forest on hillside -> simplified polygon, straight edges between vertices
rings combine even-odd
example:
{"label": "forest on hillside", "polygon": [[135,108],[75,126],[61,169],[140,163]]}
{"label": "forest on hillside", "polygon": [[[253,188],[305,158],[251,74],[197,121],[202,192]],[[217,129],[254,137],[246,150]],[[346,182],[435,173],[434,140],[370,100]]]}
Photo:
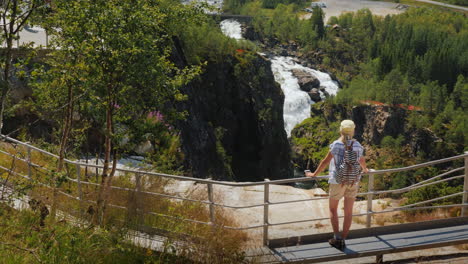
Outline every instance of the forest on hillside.
{"label": "forest on hillside", "polygon": [[[330,98],[321,105],[314,106],[316,115],[324,112],[339,119],[339,114],[336,109],[349,109],[370,102],[409,110],[405,123],[406,129],[398,135],[385,137],[380,141],[367,146],[371,166],[380,169],[407,166],[426,161],[460,154],[468,149],[468,19],[465,14],[443,10],[424,8],[412,8],[400,15],[375,16],[368,10],[364,9],[354,13],[346,13],[323,22],[325,10],[315,7],[310,19],[300,19],[303,6],[287,1],[279,1],[273,6],[263,4],[267,1],[234,1],[226,1],[226,11],[254,16],[253,26],[261,41],[279,43],[286,46],[292,43],[299,45],[301,58],[312,62],[320,68],[333,72],[343,85],[343,89],[334,97]],[[335,139],[334,132],[338,125],[323,116],[314,116],[297,126],[292,139],[293,148],[308,151],[295,154],[315,167],[327,151],[329,142]],[[432,170],[420,170],[413,174],[405,173],[380,179],[377,184],[380,189],[393,189],[400,188],[435,175],[448,167],[439,167]],[[461,180],[449,184],[444,183],[409,194],[410,201],[415,202],[430,197],[436,197],[443,193],[454,193],[461,190]],[[432,132],[437,139],[426,150],[410,153],[408,131],[415,131],[419,129]],[[314,136],[304,138],[304,134]]]}

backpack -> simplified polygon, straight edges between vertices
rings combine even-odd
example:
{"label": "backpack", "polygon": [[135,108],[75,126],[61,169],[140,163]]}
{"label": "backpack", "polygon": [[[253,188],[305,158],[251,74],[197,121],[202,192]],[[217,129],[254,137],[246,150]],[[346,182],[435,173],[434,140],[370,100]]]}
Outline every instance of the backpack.
{"label": "backpack", "polygon": [[360,171],[360,165],[358,161],[358,157],[357,152],[353,151],[353,145],[355,141],[353,140],[349,146],[345,143],[345,150],[343,160],[339,166],[337,166],[336,177],[337,183],[342,184],[352,185],[359,181]]}

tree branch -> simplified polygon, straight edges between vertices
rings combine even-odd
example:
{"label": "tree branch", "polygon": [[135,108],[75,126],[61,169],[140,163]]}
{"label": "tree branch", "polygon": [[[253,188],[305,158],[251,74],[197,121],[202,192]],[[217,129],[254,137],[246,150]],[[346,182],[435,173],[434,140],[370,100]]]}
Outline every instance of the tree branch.
{"label": "tree branch", "polygon": [[20,19],[25,13],[26,15],[14,31],[13,34],[16,34],[22,27],[26,22],[30,16],[37,7],[36,3],[33,0],[33,3],[30,9],[19,16],[18,15],[17,19]]}
{"label": "tree branch", "polygon": [[0,241],[0,244],[6,246],[12,247],[20,250],[25,251],[33,255],[38,262],[41,263],[43,263],[37,255],[35,251],[35,250],[30,249],[26,248],[23,248],[13,244],[9,243],[7,243]]}

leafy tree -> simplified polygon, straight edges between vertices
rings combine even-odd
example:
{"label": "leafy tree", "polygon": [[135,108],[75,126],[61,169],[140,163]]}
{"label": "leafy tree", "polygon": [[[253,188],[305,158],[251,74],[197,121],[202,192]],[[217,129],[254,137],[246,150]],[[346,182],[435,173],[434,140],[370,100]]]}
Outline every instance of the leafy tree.
{"label": "leafy tree", "polygon": [[320,40],[321,39],[325,36],[324,17],[324,13],[322,9],[320,7],[316,6],[311,10],[313,10],[311,18],[310,17],[312,27],[317,34],[317,36]]}
{"label": "leafy tree", "polygon": [[[2,1],[0,6],[1,28],[1,40],[5,45],[1,59],[0,67],[2,72],[0,82],[1,87],[0,104],[0,134],[2,134],[4,114],[8,96],[12,88],[11,79],[15,70],[13,50],[13,41],[19,38],[18,34],[24,27],[33,14],[45,1],[43,0],[10,0],[8,1]],[[17,69],[20,65],[16,65]]]}
{"label": "leafy tree", "polygon": [[[94,118],[96,122],[106,124],[103,128],[105,141],[104,162],[101,185],[97,202],[97,211],[94,221],[101,224],[112,179],[115,172],[119,150],[117,139],[116,125],[155,108],[160,109],[166,108],[174,102],[184,98],[178,88],[185,84],[198,74],[199,67],[177,68],[169,58],[173,50],[172,36],[174,28],[178,27],[177,21],[189,21],[194,16],[189,10],[173,3],[156,1],[142,1],[92,0],[70,1],[56,1],[56,9],[49,22],[53,31],[56,47],[61,47],[54,52],[66,58],[72,58],[78,54],[80,59],[71,63],[83,64],[78,75],[68,72],[63,73],[72,85],[79,85],[86,95],[90,112],[95,114]],[[109,166],[112,158],[112,168]]]}
{"label": "leafy tree", "polygon": [[464,110],[468,110],[468,82],[464,77],[463,75],[459,75],[457,81],[457,82],[451,95],[451,97],[455,105],[453,106],[456,108],[460,108]]}

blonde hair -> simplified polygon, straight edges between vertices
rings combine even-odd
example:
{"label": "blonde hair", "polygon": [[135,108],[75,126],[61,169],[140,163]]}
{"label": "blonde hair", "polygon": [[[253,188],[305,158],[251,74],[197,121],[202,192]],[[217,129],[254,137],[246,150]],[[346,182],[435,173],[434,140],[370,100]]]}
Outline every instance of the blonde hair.
{"label": "blonde hair", "polygon": [[345,145],[347,142],[347,140],[351,140],[354,135],[355,124],[354,123],[352,120],[344,120],[341,123],[340,128],[340,132],[341,136],[340,139]]}

